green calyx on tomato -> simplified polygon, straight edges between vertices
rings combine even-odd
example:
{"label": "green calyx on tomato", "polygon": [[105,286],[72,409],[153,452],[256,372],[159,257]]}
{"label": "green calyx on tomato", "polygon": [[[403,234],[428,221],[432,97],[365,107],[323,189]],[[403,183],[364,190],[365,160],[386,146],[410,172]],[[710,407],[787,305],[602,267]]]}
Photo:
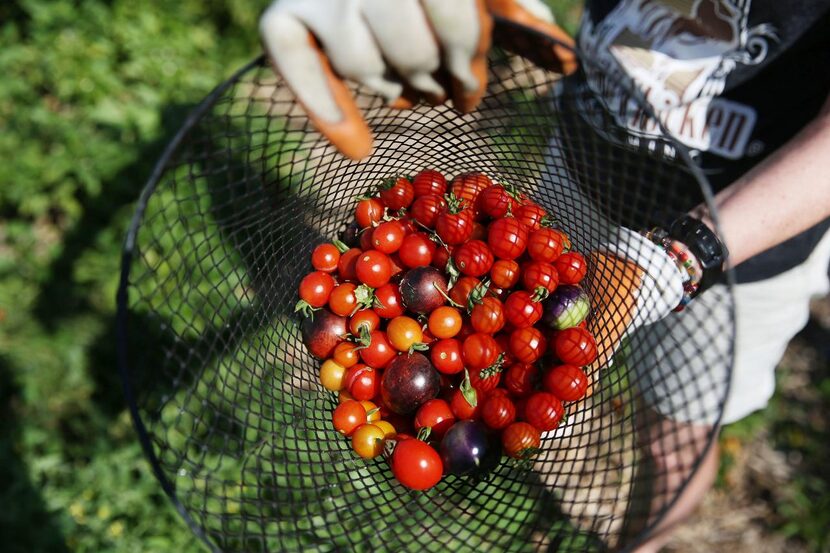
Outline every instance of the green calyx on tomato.
{"label": "green calyx on tomato", "polygon": [[478,304],[482,303],[482,301],[486,296],[490,286],[490,281],[488,278],[484,278],[483,280],[473,287],[469,295],[466,307],[468,314],[472,313],[474,307]]}
{"label": "green calyx on tomato", "polygon": [[543,286],[537,286],[534,290],[531,297],[531,301],[538,303],[548,298],[550,294],[549,290]]}
{"label": "green calyx on tomato", "polygon": [[299,312],[305,317],[309,317],[313,318],[313,312],[321,308],[316,308],[312,306],[306,301],[301,299],[295,305],[294,312]]}
{"label": "green calyx on tomato", "polygon": [[[448,285],[449,288],[452,288],[457,281],[461,274],[454,261],[451,255],[447,261],[445,270],[449,276]],[[458,306],[457,304],[454,306]]]}
{"label": "green calyx on tomato", "polygon": [[505,352],[500,353],[495,362],[491,365],[485,368],[480,371],[480,378],[483,379],[489,378],[500,373],[504,370],[504,366]]}
{"label": "green calyx on tomato", "polygon": [[529,447],[524,449],[518,453],[519,458],[525,460],[535,456],[543,450],[539,447]]}
{"label": "green calyx on tomato", "polygon": [[471,407],[476,407],[478,403],[477,393],[475,389],[471,384],[469,372],[465,366],[464,371],[464,377],[459,388],[464,398]]}
{"label": "green calyx on tomato", "polygon": [[365,349],[371,345],[371,332],[367,326],[361,325],[359,330],[360,330],[359,336],[351,336],[351,338],[354,342],[358,344],[357,350]]}
{"label": "green calyx on tomato", "polygon": [[554,216],[547,214],[543,216],[540,222],[540,227],[556,228],[560,228],[560,221]]}
{"label": "green calyx on tomato", "polygon": [[451,214],[458,214],[469,206],[466,200],[457,196],[451,192],[450,192],[445,195],[445,199],[447,203],[447,212]]}
{"label": "green calyx on tomato", "polygon": [[354,293],[357,303],[351,315],[362,309],[368,309],[379,304],[379,300],[376,298],[374,289],[365,284],[362,284],[354,289]]}
{"label": "green calyx on tomato", "polygon": [[417,342],[412,345],[408,350],[408,354],[410,354],[410,355],[416,351],[428,351],[430,347],[426,344],[421,342]]}
{"label": "green calyx on tomato", "polygon": [[420,428],[416,436],[416,439],[426,442],[429,437],[432,431],[432,427],[425,427],[427,426]]}

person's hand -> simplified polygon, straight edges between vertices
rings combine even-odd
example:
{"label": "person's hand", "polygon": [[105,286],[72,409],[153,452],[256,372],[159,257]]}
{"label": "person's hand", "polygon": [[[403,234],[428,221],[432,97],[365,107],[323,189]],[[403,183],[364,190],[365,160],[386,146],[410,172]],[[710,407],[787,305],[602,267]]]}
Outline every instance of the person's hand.
{"label": "person's hand", "polygon": [[597,368],[607,365],[623,338],[641,326],[655,323],[665,317],[678,306],[683,298],[685,275],[666,251],[641,234],[621,227],[615,239],[607,242],[591,254],[599,281],[594,283],[592,297],[595,314],[588,327],[599,339],[597,344],[598,356],[595,364]]}
{"label": "person's hand", "polygon": [[[374,90],[396,107],[407,107],[421,96],[433,103],[441,103],[451,95],[455,108],[467,113],[475,108],[484,94],[487,77],[487,54],[490,47],[494,16],[514,22],[568,44],[573,42],[555,23],[549,9],[539,0],[281,0],[276,0],[264,13],[260,21],[260,32],[267,52],[275,68],[294,92],[317,128],[344,154],[354,159],[364,158],[372,151],[372,135],[341,78],[351,79]],[[570,74],[577,67],[573,52],[557,46],[549,58],[558,61],[556,69]],[[444,74],[449,76],[449,83],[445,84]]]}

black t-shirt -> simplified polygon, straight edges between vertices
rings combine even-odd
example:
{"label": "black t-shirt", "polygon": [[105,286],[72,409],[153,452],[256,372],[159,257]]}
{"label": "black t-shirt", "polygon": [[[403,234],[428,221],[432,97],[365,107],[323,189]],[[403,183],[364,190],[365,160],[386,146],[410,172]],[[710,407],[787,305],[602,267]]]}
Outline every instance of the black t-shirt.
{"label": "black t-shirt", "polygon": [[[716,192],[724,188],[794,136],[815,117],[830,94],[830,0],[789,2],[770,0],[588,0],[579,37],[579,46],[586,54],[599,61],[598,67],[622,67],[656,110],[663,124],[678,141],[689,147]],[[737,280],[745,282],[768,278],[803,262],[830,225],[830,219],[738,266]],[[647,125],[642,117],[614,116],[639,141],[654,141],[656,125]],[[592,72],[588,68],[586,81],[592,87]]]}

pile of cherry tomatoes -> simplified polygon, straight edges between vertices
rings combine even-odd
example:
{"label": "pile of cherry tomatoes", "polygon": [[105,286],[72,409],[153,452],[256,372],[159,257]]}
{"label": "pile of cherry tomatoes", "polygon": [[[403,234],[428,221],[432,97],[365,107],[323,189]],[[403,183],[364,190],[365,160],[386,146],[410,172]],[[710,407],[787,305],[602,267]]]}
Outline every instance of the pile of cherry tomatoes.
{"label": "pile of cherry tomatoes", "polygon": [[444,474],[479,475],[496,467],[503,453],[515,458],[527,458],[539,452],[542,434],[559,426],[567,404],[585,397],[590,382],[583,369],[597,358],[596,342],[586,327],[591,302],[580,284],[587,272],[586,262],[545,209],[520,192],[481,173],[464,173],[448,182],[442,173],[427,168],[411,178],[393,177],[379,185],[377,194],[358,200],[354,221],[339,240],[317,246],[311,256],[314,271],[303,277],[299,289],[303,339],[310,352],[321,360],[320,381],[326,389],[340,395],[332,417],[334,429],[350,438],[354,452],[367,460],[385,454],[397,479],[408,488],[423,490],[434,486]]}

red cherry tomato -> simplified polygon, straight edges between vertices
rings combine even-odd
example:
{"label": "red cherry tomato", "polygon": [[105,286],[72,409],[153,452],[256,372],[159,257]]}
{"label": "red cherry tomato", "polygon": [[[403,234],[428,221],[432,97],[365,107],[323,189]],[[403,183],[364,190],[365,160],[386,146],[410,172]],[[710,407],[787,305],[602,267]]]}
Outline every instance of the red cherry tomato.
{"label": "red cherry tomato", "polygon": [[544,352],[547,344],[544,336],[540,330],[534,327],[515,329],[511,334],[509,344],[511,353],[519,362],[528,363],[533,363],[539,359]]}
{"label": "red cherry tomato", "polygon": [[561,231],[546,227],[542,227],[531,232],[528,238],[527,253],[535,261],[550,263],[561,255],[567,242],[567,238]]}
{"label": "red cherry tomato", "polygon": [[372,250],[373,248],[372,242],[373,232],[374,227],[370,227],[361,232],[359,236],[360,244],[360,249],[364,251]]}
{"label": "red cherry tomato", "polygon": [[506,299],[504,303],[505,319],[513,326],[517,328],[523,328],[530,327],[537,323],[541,318],[543,314],[543,307],[541,303],[533,301],[531,294],[523,290],[519,290],[511,293]]}
{"label": "red cherry tomato", "polygon": [[440,481],[443,471],[443,465],[439,454],[430,446],[424,442],[416,439],[406,439],[397,443],[391,457],[391,468],[394,476],[401,484],[410,489],[422,491],[433,487]]}
{"label": "red cherry tomato", "polygon": [[395,277],[399,275],[404,271],[405,267],[399,256],[399,252],[397,252],[388,255],[390,263],[391,268],[390,273],[390,280]]}
{"label": "red cherry tomato", "polygon": [[412,181],[413,188],[416,198],[430,194],[441,196],[446,193],[447,181],[443,174],[436,170],[432,169],[425,169],[415,175]]}
{"label": "red cherry tomato", "polygon": [[442,196],[432,195],[425,195],[416,198],[410,209],[410,213],[414,220],[422,225],[431,229],[435,228],[438,216],[441,210],[445,208],[447,204],[446,200]]}
{"label": "red cherry tomato", "polygon": [[330,243],[326,243],[316,246],[312,253],[312,264],[315,269],[326,273],[333,273],[337,268],[341,255],[337,247]]}
{"label": "red cherry tomato", "polygon": [[516,420],[516,409],[514,404],[509,398],[502,394],[495,394],[491,393],[485,400],[482,406],[481,413],[481,419],[487,426],[494,430],[500,430],[505,428]]}
{"label": "red cherry tomato", "polygon": [[432,399],[425,403],[417,410],[414,421],[415,429],[418,430],[425,427],[429,427],[432,429],[431,434],[439,438],[443,437],[447,430],[455,423],[456,419],[448,403],[442,399]]}
{"label": "red cherry tomato", "polygon": [[484,369],[471,369],[468,371],[470,376],[470,385],[479,393],[482,398],[486,396],[488,392],[494,390],[500,383],[502,376],[501,370],[491,370],[489,367]]}
{"label": "red cherry tomato", "polygon": [[524,458],[536,449],[540,447],[541,441],[540,431],[532,425],[525,422],[514,422],[505,428],[501,437],[504,450],[507,455],[514,458]]}
{"label": "red cherry tomato", "polygon": [[523,266],[522,277],[523,285],[525,289],[532,292],[541,287],[545,289],[549,292],[553,292],[559,284],[559,277],[556,268],[552,265],[548,263],[535,261],[531,261]]}
{"label": "red cherry tomato", "polygon": [[336,286],[332,291],[328,302],[330,310],[339,316],[348,316],[352,314],[358,306],[356,295],[355,296],[356,285],[348,282]]}
{"label": "red cherry tomato", "polygon": [[436,267],[443,271],[446,271],[447,264],[451,256],[455,246],[447,246],[449,247],[438,246],[434,254],[432,262],[432,266]]}
{"label": "red cherry tomato", "polygon": [[498,288],[507,289],[513,288],[518,282],[520,277],[520,268],[518,263],[513,260],[500,259],[495,261],[490,271],[490,276],[492,284]]}
{"label": "red cherry tomato", "polygon": [[417,232],[408,235],[403,239],[402,244],[398,252],[402,263],[408,268],[412,268],[430,265],[437,247],[435,243],[424,233]]}
{"label": "red cherry tomato", "polygon": [[361,309],[354,313],[349,320],[349,330],[352,335],[356,336],[360,336],[362,327],[365,327],[367,332],[371,332],[377,329],[380,323],[380,316],[371,309]]}
{"label": "red cherry tomato", "polygon": [[433,365],[440,373],[450,375],[459,373],[463,370],[464,366],[462,358],[462,346],[459,340],[452,338],[439,340],[432,345],[430,353],[430,358]]}
{"label": "red cherry tomato", "polygon": [[468,208],[464,208],[454,213],[448,205],[440,211],[437,217],[435,227],[436,232],[443,242],[451,245],[463,243],[470,238],[473,230],[473,212]]}
{"label": "red cherry tomato", "polygon": [[558,332],[554,339],[554,350],[558,358],[564,363],[579,366],[590,365],[597,357],[597,349],[595,339],[588,330],[578,327],[572,327]]}
{"label": "red cherry tomato", "polygon": [[489,227],[488,232],[488,245],[495,256],[502,259],[514,259],[520,256],[526,249],[528,233],[527,228],[514,217],[503,217],[492,222]]}
{"label": "red cherry tomato", "polygon": [[474,333],[463,340],[462,352],[462,356],[465,366],[470,369],[482,369],[490,366],[495,362],[499,352],[499,347],[496,341],[491,335],[480,333]]}
{"label": "red cherry tomato", "polygon": [[509,336],[513,329],[509,329],[505,332],[499,332],[494,337],[499,347],[500,353],[503,354],[503,366],[507,367],[516,362],[515,359],[509,350]]}
{"label": "red cherry tomato", "polygon": [[357,281],[357,277],[355,268],[357,259],[364,252],[359,248],[351,248],[341,255],[338,265],[338,274],[341,281]]}
{"label": "red cherry tomato", "polygon": [[353,400],[347,400],[337,406],[333,412],[332,419],[333,425],[336,431],[346,436],[350,436],[358,427],[367,422],[367,416],[364,408],[359,401]]}
{"label": "red cherry tomato", "polygon": [[351,396],[357,401],[369,400],[377,396],[380,392],[380,377],[377,370],[364,364],[359,363],[351,367],[347,372],[345,378],[345,386]]}
{"label": "red cherry tomato", "polygon": [[480,401],[476,401],[476,406],[471,406],[459,388],[453,391],[450,401],[451,409],[457,420],[469,420],[478,418],[481,404]]}
{"label": "red cherry tomato", "polygon": [[473,230],[470,237],[470,240],[475,240],[486,241],[487,237],[487,231],[485,226],[481,222],[474,221],[473,226]]}
{"label": "red cherry tomato", "polygon": [[494,334],[503,328],[505,323],[504,311],[501,301],[494,297],[484,297],[482,301],[474,306],[470,314],[470,320],[474,330],[479,333]]}
{"label": "red cherry tomato", "polygon": [[469,276],[478,277],[487,274],[494,262],[494,257],[487,244],[479,240],[470,240],[456,248],[453,254],[453,259],[458,270],[463,274]]}
{"label": "red cherry tomato", "polygon": [[513,203],[513,199],[504,187],[500,185],[493,185],[482,191],[478,197],[478,206],[485,214],[495,219],[500,218],[507,214],[512,207]]}
{"label": "red cherry tomato", "polygon": [[515,397],[520,398],[528,395],[535,389],[538,378],[538,369],[534,364],[516,363],[509,366],[505,372],[504,379],[504,387]]}
{"label": "red cherry tomato", "polygon": [[480,284],[480,281],[473,277],[465,276],[458,279],[453,287],[450,289],[449,294],[450,298],[459,305],[466,306],[468,302],[470,294],[474,288]]}
{"label": "red cherry tomato", "polygon": [[525,225],[525,227],[531,231],[539,229],[543,220],[547,214],[545,210],[540,206],[534,203],[526,203],[515,210],[514,216]]}
{"label": "red cherry tomato", "polygon": [[306,275],[302,280],[299,287],[299,297],[314,308],[323,307],[327,303],[335,285],[335,280],[328,274],[320,271],[316,271]]}
{"label": "red cherry tomato", "polygon": [[371,243],[373,248],[383,253],[388,254],[394,253],[400,249],[403,243],[405,235],[405,231],[404,226],[398,221],[394,220],[392,221],[385,221],[377,225],[371,232]]}
{"label": "red cherry tomato", "polygon": [[543,384],[546,390],[553,394],[562,401],[576,401],[584,397],[588,386],[588,377],[579,367],[572,365],[565,364],[554,367],[546,373],[543,380]]}
{"label": "red cherry tomato", "polygon": [[474,172],[459,175],[453,178],[450,187],[450,192],[458,198],[466,200],[471,207],[476,206],[477,199],[480,193],[488,187],[492,185],[490,178],[481,173]]}
{"label": "red cherry tomato", "polygon": [[389,282],[392,270],[392,266],[388,256],[381,252],[374,250],[369,250],[360,255],[355,264],[355,269],[358,279],[363,283],[373,288],[377,288]]}
{"label": "red cherry tomato", "polygon": [[378,198],[369,198],[358,201],[355,211],[355,217],[359,226],[364,229],[370,227],[381,220],[384,214],[384,205]]}
{"label": "red cherry tomato", "polygon": [[555,429],[558,425],[564,413],[564,409],[559,399],[551,393],[545,392],[538,392],[533,394],[528,398],[524,408],[524,420],[543,432]]}
{"label": "red cherry tomato", "polygon": [[398,316],[403,315],[404,311],[402,300],[398,286],[389,282],[379,287],[375,291],[375,297],[376,301],[373,308],[376,314],[385,319],[391,319]]}
{"label": "red cherry tomato", "polygon": [[577,252],[567,252],[562,254],[555,260],[554,264],[559,275],[559,279],[562,284],[577,284],[586,276],[587,270],[587,264],[585,258]]}
{"label": "red cherry tomato", "polygon": [[399,177],[395,178],[391,178],[384,182],[380,187],[380,197],[383,202],[390,210],[397,211],[401,209],[409,207],[413,200],[415,195],[412,184],[404,177]]}
{"label": "red cherry tomato", "polygon": [[374,368],[382,368],[390,363],[397,353],[388,340],[384,331],[376,330],[370,333],[370,344],[366,347],[360,350],[360,356],[364,363]]}

